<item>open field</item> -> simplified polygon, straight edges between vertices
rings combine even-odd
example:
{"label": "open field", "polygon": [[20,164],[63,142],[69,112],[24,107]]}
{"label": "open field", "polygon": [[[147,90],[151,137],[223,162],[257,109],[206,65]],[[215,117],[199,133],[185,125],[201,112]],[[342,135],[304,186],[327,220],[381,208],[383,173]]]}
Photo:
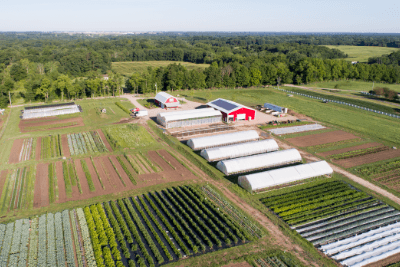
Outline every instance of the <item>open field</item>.
{"label": "open field", "polygon": [[376,87],[386,87],[390,89],[395,91],[400,92],[400,85],[398,84],[392,84],[373,82],[354,81],[348,80],[341,80],[337,81],[331,81],[312,83],[305,85],[308,87],[322,88],[339,89],[355,91],[363,91],[367,92],[371,90]]}
{"label": "open field", "polygon": [[133,62],[113,62],[112,65],[112,70],[116,72],[121,74],[126,77],[127,77],[133,74],[131,73],[137,72],[141,73],[147,71],[148,66],[149,67],[156,68],[161,67],[165,67],[171,64],[180,64],[185,67],[189,70],[196,69],[198,68],[203,69],[209,66],[209,64],[197,64],[189,62],[177,61],[135,61]]}
{"label": "open field", "polygon": [[326,47],[331,48],[339,49],[341,51],[347,54],[348,54],[348,58],[345,58],[345,60],[350,61],[368,62],[368,58],[373,57],[377,57],[394,52],[400,50],[397,48],[384,47],[362,46],[358,46],[336,45],[325,45]]}

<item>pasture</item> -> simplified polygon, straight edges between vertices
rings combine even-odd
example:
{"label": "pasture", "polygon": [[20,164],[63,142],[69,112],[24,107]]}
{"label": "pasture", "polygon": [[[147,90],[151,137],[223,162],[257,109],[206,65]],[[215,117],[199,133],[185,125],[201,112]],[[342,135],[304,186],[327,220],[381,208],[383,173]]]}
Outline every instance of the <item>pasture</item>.
{"label": "pasture", "polygon": [[341,80],[337,81],[328,81],[312,83],[306,85],[307,87],[320,88],[338,89],[354,91],[363,91],[367,92],[377,87],[386,87],[390,89],[395,91],[400,92],[400,85],[398,84],[390,84],[382,83],[374,82],[376,83],[370,82],[359,81],[345,80]]}
{"label": "pasture", "polygon": [[112,65],[112,70],[123,75],[123,76],[128,77],[134,73],[136,72],[140,73],[145,72],[148,68],[149,67],[153,68],[166,67],[171,64],[180,64],[189,70],[196,69],[198,68],[203,69],[207,68],[210,64],[197,64],[189,62],[177,61],[136,61],[132,62],[113,62]]}
{"label": "pasture", "polygon": [[368,58],[372,57],[376,57],[391,53],[399,50],[397,49],[399,48],[380,47],[368,46],[358,46],[338,45],[324,45],[327,47],[332,49],[333,48],[337,49],[347,54],[348,54],[348,58],[345,58],[345,60],[350,61],[368,62]]}

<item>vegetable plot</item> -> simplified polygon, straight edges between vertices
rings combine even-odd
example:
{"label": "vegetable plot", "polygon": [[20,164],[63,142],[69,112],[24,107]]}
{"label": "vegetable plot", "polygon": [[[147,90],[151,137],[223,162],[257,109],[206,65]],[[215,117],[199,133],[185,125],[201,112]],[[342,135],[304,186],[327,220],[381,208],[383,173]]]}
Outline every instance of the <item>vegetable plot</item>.
{"label": "vegetable plot", "polygon": [[34,138],[23,139],[23,144],[21,150],[19,154],[19,162],[26,161],[30,160],[30,158],[34,155],[32,155],[34,151],[34,145],[32,144],[36,143],[36,139]]}
{"label": "vegetable plot", "polygon": [[50,136],[42,137],[41,142],[41,159],[48,159],[56,157],[60,157],[64,154],[62,154],[61,135],[52,135],[54,136]]}
{"label": "vegetable plot", "polygon": [[71,154],[71,156],[98,153],[108,152],[107,148],[99,135],[97,131],[91,131],[89,132],[85,132],[74,134],[68,134],[67,136],[69,149]]}
{"label": "vegetable plot", "polygon": [[[354,238],[358,236],[367,235],[375,229],[385,228],[400,222],[400,212],[363,192],[359,191],[340,181],[318,181],[297,189],[293,187],[284,193],[265,198],[261,200],[267,207],[295,229],[300,235],[316,246],[329,251],[329,255],[338,260],[345,266],[360,266],[383,258],[374,256],[386,253],[384,258],[397,253],[396,247],[386,246],[389,241],[384,241],[385,235],[381,234],[375,243],[363,246],[372,240],[364,238],[365,242],[352,243]],[[342,251],[338,249],[332,252],[336,242],[340,248],[341,244],[353,243],[352,248]],[[390,237],[396,241],[400,238]],[[352,241],[346,242],[347,238]]]}

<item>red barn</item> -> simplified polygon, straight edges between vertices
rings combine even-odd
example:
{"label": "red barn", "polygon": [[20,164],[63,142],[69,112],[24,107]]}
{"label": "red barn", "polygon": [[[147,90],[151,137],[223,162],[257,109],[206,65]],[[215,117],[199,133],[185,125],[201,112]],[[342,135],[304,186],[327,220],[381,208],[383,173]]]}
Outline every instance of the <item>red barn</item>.
{"label": "red barn", "polygon": [[208,103],[206,104],[209,106],[220,111],[221,111],[223,121],[230,122],[228,121],[249,120],[254,120],[256,115],[256,111],[255,110],[232,101],[219,98],[215,100]]}
{"label": "red barn", "polygon": [[155,100],[156,105],[160,106],[162,108],[175,108],[180,106],[180,104],[177,98],[169,94],[164,92],[161,92],[156,95]]}

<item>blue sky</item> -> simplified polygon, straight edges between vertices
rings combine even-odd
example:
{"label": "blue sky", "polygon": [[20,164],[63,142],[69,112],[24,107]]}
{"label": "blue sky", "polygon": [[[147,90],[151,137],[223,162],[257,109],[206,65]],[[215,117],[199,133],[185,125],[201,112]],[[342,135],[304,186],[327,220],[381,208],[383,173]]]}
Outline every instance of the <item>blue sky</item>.
{"label": "blue sky", "polygon": [[278,31],[317,32],[371,32],[400,33],[400,0],[283,0],[277,1],[263,0],[250,0],[246,1],[230,0],[163,0],[72,0],[68,1],[54,0],[0,0],[0,31]]}

